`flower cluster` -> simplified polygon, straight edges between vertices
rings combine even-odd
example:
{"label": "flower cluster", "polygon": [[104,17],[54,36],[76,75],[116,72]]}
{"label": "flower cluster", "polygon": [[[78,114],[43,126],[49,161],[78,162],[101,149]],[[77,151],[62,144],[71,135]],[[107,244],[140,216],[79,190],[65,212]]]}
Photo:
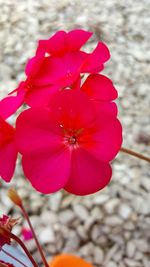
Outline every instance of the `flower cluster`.
{"label": "flower cluster", "polygon": [[[47,194],[55,192],[62,188],[71,193],[78,195],[84,195],[94,193],[104,187],[109,183],[112,173],[110,163],[114,158],[120,149],[122,141],[122,131],[120,123],[117,118],[117,109],[116,104],[112,101],[117,98],[117,92],[111,80],[107,77],[98,73],[104,69],[105,62],[111,57],[107,47],[103,42],[99,42],[95,49],[90,53],[82,51],[81,48],[87,41],[91,37],[92,33],[79,29],[68,32],[59,31],[48,40],[40,40],[34,57],[30,59],[25,68],[26,80],[21,82],[18,87],[5,98],[0,101],[0,175],[6,182],[10,181],[13,175],[18,152],[22,155],[22,164],[25,176],[28,178],[34,188],[40,192]],[[25,103],[29,108],[22,112],[17,118],[15,127],[8,124],[7,119],[18,110],[17,109]]]}

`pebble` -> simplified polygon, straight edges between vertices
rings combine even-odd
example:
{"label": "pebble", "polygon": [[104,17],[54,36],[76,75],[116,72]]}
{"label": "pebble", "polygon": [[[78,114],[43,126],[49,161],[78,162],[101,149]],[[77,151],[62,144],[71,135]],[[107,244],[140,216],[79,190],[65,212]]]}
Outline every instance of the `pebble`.
{"label": "pebble", "polygon": [[98,247],[95,247],[93,253],[93,260],[94,262],[92,263],[97,264],[102,264],[104,259],[104,253],[102,249]]}
{"label": "pebble", "polygon": [[88,219],[89,215],[88,210],[82,205],[75,205],[74,204],[73,209],[75,213],[81,220],[82,221],[86,221]]}
{"label": "pebble", "polygon": [[118,212],[121,218],[126,219],[129,217],[132,211],[132,210],[127,204],[123,203],[119,206],[119,208]]}
{"label": "pebble", "polygon": [[110,261],[109,263],[108,261],[107,267],[117,267],[117,265],[114,261]]}
{"label": "pebble", "polygon": [[51,210],[56,212],[57,211],[59,210],[61,203],[62,198],[62,194],[60,191],[54,194],[50,197],[49,202]]}
{"label": "pebble", "polygon": [[128,257],[130,258],[134,258],[134,257],[136,250],[136,246],[134,242],[132,241],[128,241],[126,247],[126,252]]}
{"label": "pebble", "polygon": [[120,202],[118,198],[113,198],[115,199],[108,200],[105,205],[105,209],[108,214],[110,214],[114,213],[115,210],[119,203]]}
{"label": "pebble", "polygon": [[109,196],[105,194],[101,194],[96,196],[95,196],[93,200],[93,203],[99,205],[104,204],[109,198]]}
{"label": "pebble", "polygon": [[41,244],[51,243],[55,242],[55,235],[53,229],[49,227],[49,228],[40,229],[39,233],[40,233],[39,237]]}
{"label": "pebble", "polygon": [[137,266],[141,267],[141,263],[132,259],[126,258],[124,260],[127,265],[127,266],[132,267],[139,267]]}
{"label": "pebble", "polygon": [[114,215],[110,216],[107,216],[105,219],[105,223],[110,226],[114,226],[122,224],[123,220],[122,222],[122,219]]}
{"label": "pebble", "polygon": [[68,225],[72,224],[71,223],[75,218],[75,213],[74,215],[73,211],[69,210],[63,210],[65,211],[61,211],[59,214],[59,219],[61,223]]}
{"label": "pebble", "polygon": [[135,245],[138,250],[142,252],[146,252],[145,253],[150,251],[150,244],[148,244],[146,240],[142,239],[144,240],[141,239],[139,240],[134,240]]}

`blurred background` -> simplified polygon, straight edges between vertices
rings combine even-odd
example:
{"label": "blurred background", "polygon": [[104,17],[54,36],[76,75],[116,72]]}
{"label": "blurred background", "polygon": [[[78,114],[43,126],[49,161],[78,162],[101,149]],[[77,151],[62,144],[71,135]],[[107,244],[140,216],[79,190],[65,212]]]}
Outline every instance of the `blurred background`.
{"label": "blurred background", "polygon": [[[24,68],[27,60],[34,55],[38,39],[48,38],[56,31],[61,29],[68,31],[75,28],[81,28],[95,32],[85,49],[91,51],[99,40],[106,42],[111,52],[111,59],[105,66],[105,73],[112,79],[119,93],[119,116],[123,125],[124,139],[124,146],[149,156],[150,138],[150,0],[91,0],[71,0],[25,0],[0,0],[0,96],[2,97],[15,88],[24,77]],[[80,198],[61,191],[51,196],[44,196],[34,191],[23,175],[18,162],[16,173],[11,185],[15,185],[25,202],[28,212],[41,242],[49,258],[60,252],[69,252],[81,256],[91,262],[97,267],[105,266],[110,267],[150,267],[150,164],[124,154],[120,152],[113,164],[113,176],[109,186],[96,194]],[[11,204],[7,198],[6,194],[9,186],[0,180],[0,214],[5,213],[11,215],[20,216],[20,211]],[[33,239],[25,242],[35,256],[36,260],[40,262]],[[20,234],[22,226],[26,223],[22,220],[21,224],[14,229],[16,234]]]}

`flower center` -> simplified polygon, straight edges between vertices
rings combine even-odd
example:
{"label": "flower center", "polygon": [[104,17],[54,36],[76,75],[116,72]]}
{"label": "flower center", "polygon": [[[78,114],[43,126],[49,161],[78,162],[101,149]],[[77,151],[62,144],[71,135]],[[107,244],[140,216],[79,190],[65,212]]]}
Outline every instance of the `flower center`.
{"label": "flower center", "polygon": [[72,145],[75,144],[76,144],[77,140],[78,139],[74,136],[72,136],[68,138],[68,143]]}

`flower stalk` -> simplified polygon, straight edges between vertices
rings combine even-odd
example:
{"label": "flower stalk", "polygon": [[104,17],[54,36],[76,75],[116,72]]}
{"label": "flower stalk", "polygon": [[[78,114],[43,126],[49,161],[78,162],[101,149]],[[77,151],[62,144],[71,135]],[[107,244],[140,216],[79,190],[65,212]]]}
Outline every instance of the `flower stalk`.
{"label": "flower stalk", "polygon": [[146,161],[150,163],[150,158],[143,155],[132,150],[122,147],[120,150],[122,152],[130,155],[138,158],[142,160]]}
{"label": "flower stalk", "polygon": [[29,226],[32,232],[34,240],[35,240],[36,244],[42,259],[43,263],[45,267],[49,267],[48,263],[47,262],[41,246],[38,240],[32,225],[29,217],[23,205],[20,207],[26,220],[27,220]]}
{"label": "flower stalk", "polygon": [[21,261],[10,253],[5,250],[6,249],[1,248],[1,251],[7,255],[9,257],[13,259],[17,262],[24,266],[25,267],[29,267],[26,265]]}
{"label": "flower stalk", "polygon": [[27,256],[30,260],[34,267],[38,267],[38,266],[35,261],[34,259],[24,244],[21,240],[20,238],[19,238],[15,235],[7,230],[3,227],[1,225],[0,230],[0,234],[7,238],[13,239],[15,241],[19,244]]}
{"label": "flower stalk", "polygon": [[8,196],[14,204],[15,204],[21,209],[24,216],[27,221],[32,233],[34,239],[40,254],[44,265],[45,267],[49,267],[48,263],[47,262],[41,246],[38,240],[32,225],[29,217],[27,213],[23,204],[23,202],[19,195],[14,188],[10,188],[8,191]]}

